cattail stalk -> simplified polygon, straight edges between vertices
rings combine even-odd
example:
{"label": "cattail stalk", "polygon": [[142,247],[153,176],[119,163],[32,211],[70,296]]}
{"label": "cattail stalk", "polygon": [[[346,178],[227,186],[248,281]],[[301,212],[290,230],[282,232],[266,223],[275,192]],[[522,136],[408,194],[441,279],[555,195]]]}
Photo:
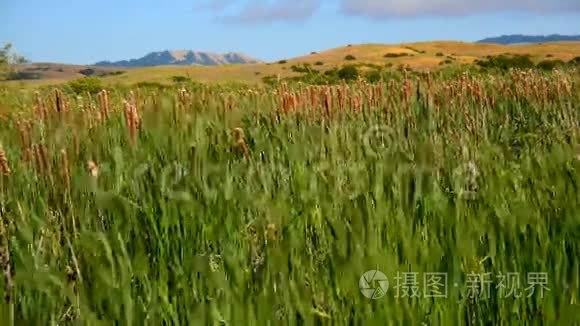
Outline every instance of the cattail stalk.
{"label": "cattail stalk", "polygon": [[100,113],[101,119],[104,121],[108,119],[109,117],[109,104],[108,93],[106,90],[102,90],[102,91],[98,93],[98,97]]}
{"label": "cattail stalk", "polygon": [[61,163],[60,170],[64,185],[67,192],[70,192],[71,188],[71,183],[70,170],[68,157],[67,153],[65,149],[61,149]]}
{"label": "cattail stalk", "polygon": [[45,145],[43,144],[39,144],[38,147],[38,153],[39,157],[42,167],[43,172],[45,172],[52,181],[52,168],[50,160],[48,155],[48,151]]}
{"label": "cattail stalk", "polygon": [[19,131],[20,138],[22,150],[23,159],[27,162],[29,162],[31,158],[30,155],[30,137],[29,130],[25,127],[27,127],[26,124],[23,124],[19,121],[17,121],[16,124]]}
{"label": "cattail stalk", "polygon": [[59,90],[61,89],[55,89],[55,107],[57,112],[59,112],[63,111],[63,103],[62,92]]}
{"label": "cattail stalk", "polygon": [[324,104],[326,112],[326,116],[329,118],[332,110],[332,90],[327,85],[324,90]]}
{"label": "cattail stalk", "polygon": [[42,162],[39,146],[37,144],[33,144],[31,147],[32,156],[34,164],[35,167],[38,174],[43,175],[44,173],[44,166]]}
{"label": "cattail stalk", "polygon": [[0,172],[5,175],[9,175],[11,172],[11,170],[9,166],[7,156],[2,145],[0,143]]}
{"label": "cattail stalk", "polygon": [[89,160],[87,163],[87,168],[88,166],[89,173],[93,179],[94,178],[97,179],[99,175],[99,169],[97,165],[93,160]]}
{"label": "cattail stalk", "polygon": [[139,117],[135,105],[125,101],[125,118],[130,142],[134,144],[137,140],[137,130],[139,126]]}
{"label": "cattail stalk", "polygon": [[235,128],[234,130],[235,142],[234,146],[237,152],[242,154],[245,158],[249,157],[250,153],[249,149],[245,141],[245,137],[243,129],[239,128]]}
{"label": "cattail stalk", "polygon": [[78,157],[80,153],[80,142],[78,134],[76,130],[73,133],[73,141],[74,155]]}
{"label": "cattail stalk", "polygon": [[0,267],[3,271],[4,285],[4,299],[6,304],[12,304],[12,293],[13,283],[12,281],[13,271],[9,246],[9,237],[7,233],[7,229],[5,226],[4,219],[0,212]]}
{"label": "cattail stalk", "polygon": [[37,90],[35,93],[36,109],[37,114],[38,112],[38,117],[42,120],[46,121],[47,119],[47,113],[46,109],[39,92]]}

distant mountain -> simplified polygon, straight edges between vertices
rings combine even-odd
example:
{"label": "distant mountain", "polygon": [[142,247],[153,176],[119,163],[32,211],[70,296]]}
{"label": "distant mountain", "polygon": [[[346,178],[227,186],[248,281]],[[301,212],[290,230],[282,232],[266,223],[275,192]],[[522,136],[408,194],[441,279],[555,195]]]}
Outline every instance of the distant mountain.
{"label": "distant mountain", "polygon": [[94,66],[107,67],[146,67],[166,65],[205,65],[210,66],[230,64],[249,64],[260,63],[261,61],[250,57],[240,53],[230,53],[222,54],[202,52],[187,51],[170,51],[152,52],[141,58],[114,62],[106,61],[97,62]]}
{"label": "distant mountain", "polygon": [[515,35],[505,35],[497,37],[487,38],[476,42],[479,43],[494,43],[506,45],[512,44],[527,43],[544,43],[548,42],[569,41],[580,41],[580,35],[562,35],[556,34],[545,36],[534,36],[517,34]]}

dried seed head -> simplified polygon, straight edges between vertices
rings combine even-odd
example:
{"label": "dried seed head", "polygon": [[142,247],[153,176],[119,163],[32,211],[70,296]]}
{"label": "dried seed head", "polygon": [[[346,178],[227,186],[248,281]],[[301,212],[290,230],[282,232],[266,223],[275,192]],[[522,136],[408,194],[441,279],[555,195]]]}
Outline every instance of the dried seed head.
{"label": "dried seed head", "polygon": [[245,136],[244,132],[242,128],[236,128],[232,131],[234,131],[234,133],[236,141],[242,140],[246,137]]}
{"label": "dried seed head", "polygon": [[40,94],[37,90],[35,93],[36,109],[37,114],[38,112],[38,117],[43,120],[46,120],[47,116],[46,110]]}
{"label": "dried seed head", "polygon": [[248,157],[250,153],[249,149],[244,139],[245,135],[243,129],[239,128],[235,128],[234,131],[235,138],[235,142],[234,146],[236,151],[241,154],[245,157]]}
{"label": "dried seed head", "polygon": [[108,94],[106,90],[102,90],[102,91],[98,93],[98,95],[99,105],[101,118],[104,120],[108,119],[109,115],[109,109]]}
{"label": "dried seed head", "polygon": [[46,144],[41,143],[38,147],[39,155],[41,162],[43,171],[45,171],[49,177],[52,177],[52,166],[51,162],[49,158],[48,151],[45,145]]}
{"label": "dried seed head", "polygon": [[125,115],[126,123],[130,140],[133,143],[135,143],[137,136],[137,129],[139,126],[139,117],[136,106],[125,100]]}
{"label": "dried seed head", "polygon": [[55,107],[57,112],[61,112],[63,109],[63,102],[62,93],[59,89],[55,89]]}
{"label": "dried seed head", "polygon": [[61,158],[62,156],[61,165],[61,173],[66,189],[69,190],[71,189],[71,180],[69,166],[69,162],[67,153],[65,149],[61,149]]}
{"label": "dried seed head", "polygon": [[89,171],[90,175],[94,178],[98,178],[99,174],[99,170],[98,167],[94,161],[90,160],[89,160],[87,164]]}
{"label": "dried seed head", "polygon": [[8,164],[8,162],[7,157],[2,145],[0,143],[0,172],[1,172],[6,175],[10,174],[11,172],[11,170]]}
{"label": "dried seed head", "polygon": [[29,162],[30,158],[28,154],[27,154],[30,150],[30,145],[29,138],[30,140],[29,131],[27,128],[27,124],[25,123],[21,123],[20,121],[16,121],[17,127],[19,131],[20,138],[24,160]]}

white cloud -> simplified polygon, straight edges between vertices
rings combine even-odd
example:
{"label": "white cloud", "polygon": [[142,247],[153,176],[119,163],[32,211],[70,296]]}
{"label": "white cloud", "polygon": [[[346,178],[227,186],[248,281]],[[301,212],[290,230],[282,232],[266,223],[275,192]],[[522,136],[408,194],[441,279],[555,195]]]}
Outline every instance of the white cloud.
{"label": "white cloud", "polygon": [[319,8],[322,2],[326,1],[337,4],[343,14],[354,16],[366,16],[378,18],[399,17],[434,16],[464,16],[468,15],[509,12],[534,13],[544,14],[557,12],[580,11],[580,0],[205,0],[203,7],[216,13],[216,20],[226,23],[244,23],[248,24],[269,23],[277,21],[290,22],[301,22],[309,19]]}
{"label": "white cloud", "polygon": [[345,14],[380,17],[407,17],[428,15],[437,16],[457,16],[487,13],[510,12],[525,12],[542,13],[576,11],[580,11],[580,0],[340,0],[341,9]]}
{"label": "white cloud", "polygon": [[[217,17],[218,20],[227,23],[261,23],[278,21],[291,22],[303,21],[309,19],[320,6],[322,0],[250,0],[246,1],[222,0],[215,0],[212,4],[213,9],[217,11],[229,11]],[[233,10],[224,10],[232,7],[237,7]]]}

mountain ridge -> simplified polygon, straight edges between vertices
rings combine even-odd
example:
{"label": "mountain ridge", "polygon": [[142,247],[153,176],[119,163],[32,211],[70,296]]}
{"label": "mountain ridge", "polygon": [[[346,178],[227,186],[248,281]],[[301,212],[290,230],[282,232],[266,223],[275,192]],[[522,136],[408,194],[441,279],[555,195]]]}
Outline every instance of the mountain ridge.
{"label": "mountain ridge", "polygon": [[502,35],[502,36],[486,38],[478,41],[475,43],[492,43],[505,45],[527,43],[545,43],[549,42],[570,41],[580,41],[580,35],[562,35],[558,34],[546,35],[533,35],[514,34],[510,35]]}
{"label": "mountain ridge", "polygon": [[164,51],[152,52],[138,59],[133,59],[117,61],[101,61],[94,64],[94,66],[103,67],[150,67],[166,65],[172,65],[187,66],[194,65],[211,66],[233,64],[253,64],[262,63],[262,61],[238,52],[231,52],[222,54],[209,52],[203,52],[188,50],[171,51],[167,50]]}

